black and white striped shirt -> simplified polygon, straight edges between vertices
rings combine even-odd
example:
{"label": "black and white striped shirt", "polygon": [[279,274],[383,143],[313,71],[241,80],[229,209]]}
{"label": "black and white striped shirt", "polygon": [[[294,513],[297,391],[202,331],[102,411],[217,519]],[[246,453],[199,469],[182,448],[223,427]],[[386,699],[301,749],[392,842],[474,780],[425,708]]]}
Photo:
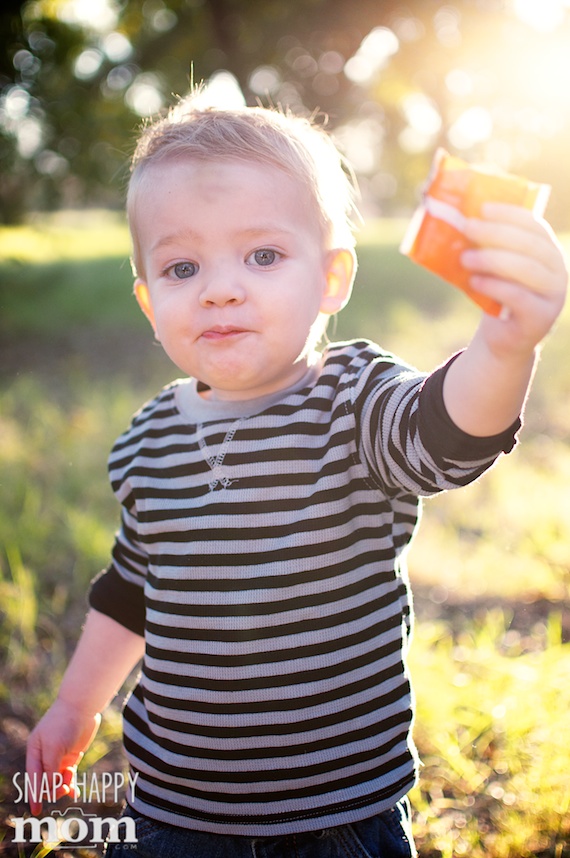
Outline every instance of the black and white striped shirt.
{"label": "black and white striped shirt", "polygon": [[141,410],[112,450],[109,474],[124,515],[109,569],[92,584],[91,605],[146,637],[146,651],[140,679],[125,708],[124,745],[138,780],[131,802],[139,812],[162,822],[214,832],[259,836],[323,828],[364,818],[391,807],[415,782],[417,763],[410,732],[413,713],[406,658],[412,620],[404,558],[418,519],[419,497],[471,482],[512,446],[518,424],[499,437],[475,439],[456,428],[444,410],[441,388],[445,366],[427,378],[367,341],[329,346],[322,361],[293,389],[249,403],[219,403],[201,398],[192,379],[174,382]]}

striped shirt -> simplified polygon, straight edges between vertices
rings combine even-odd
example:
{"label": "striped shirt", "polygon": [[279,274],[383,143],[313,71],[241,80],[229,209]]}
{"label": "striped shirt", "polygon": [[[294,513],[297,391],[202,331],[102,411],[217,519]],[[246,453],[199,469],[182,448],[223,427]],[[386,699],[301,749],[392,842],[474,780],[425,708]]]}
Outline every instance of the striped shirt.
{"label": "striped shirt", "polygon": [[110,458],[111,484],[122,506],[122,526],[115,543],[112,564],[92,585],[90,604],[145,637],[146,646],[141,675],[124,711],[124,741],[129,763],[139,778],[130,802],[140,812],[161,822],[213,832],[253,836],[290,833],[348,823],[388,809],[414,785],[418,761],[410,734],[414,707],[405,660],[412,629],[405,555],[418,520],[420,497],[471,482],[512,446],[520,422],[498,437],[474,438],[457,429],[445,412],[441,390],[446,366],[427,377],[366,341],[334,344],[327,349],[322,362],[292,389],[248,403],[212,402],[200,396],[193,380],[175,381],[142,409],[115,445]]}

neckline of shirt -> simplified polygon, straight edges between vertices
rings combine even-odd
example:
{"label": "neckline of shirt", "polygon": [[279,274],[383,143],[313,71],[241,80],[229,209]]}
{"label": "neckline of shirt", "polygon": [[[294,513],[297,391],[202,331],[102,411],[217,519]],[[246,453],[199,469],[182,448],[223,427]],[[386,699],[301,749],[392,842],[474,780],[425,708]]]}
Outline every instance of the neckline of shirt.
{"label": "neckline of shirt", "polygon": [[313,386],[321,375],[323,360],[314,363],[296,383],[286,388],[267,395],[246,400],[213,400],[204,398],[198,391],[198,384],[195,378],[180,379],[175,382],[175,403],[178,410],[183,417],[193,423],[200,423],[214,420],[243,418],[257,414],[278,403],[307,386]]}

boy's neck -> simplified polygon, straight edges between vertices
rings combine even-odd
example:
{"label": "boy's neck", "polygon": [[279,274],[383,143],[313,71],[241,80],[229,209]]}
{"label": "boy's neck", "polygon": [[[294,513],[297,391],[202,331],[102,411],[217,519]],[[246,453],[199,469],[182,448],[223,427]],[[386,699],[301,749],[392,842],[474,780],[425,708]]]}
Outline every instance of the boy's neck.
{"label": "boy's neck", "polygon": [[196,390],[199,396],[208,401],[215,402],[250,402],[259,400],[267,396],[280,398],[291,390],[296,388],[299,383],[303,381],[312,367],[322,363],[322,353],[313,350],[293,365],[287,374],[277,386],[270,385],[264,391],[263,386],[258,388],[258,392],[250,397],[247,390],[217,389],[210,388],[206,383],[196,379]]}
{"label": "boy's neck", "polygon": [[255,398],[244,400],[228,400],[215,398],[208,395],[209,389],[194,379],[183,381],[176,387],[176,403],[181,414],[191,422],[202,422],[210,420],[238,418],[258,413],[278,402],[290,394],[304,387],[315,383],[321,373],[322,359],[317,362],[312,363],[300,379],[283,389]]}

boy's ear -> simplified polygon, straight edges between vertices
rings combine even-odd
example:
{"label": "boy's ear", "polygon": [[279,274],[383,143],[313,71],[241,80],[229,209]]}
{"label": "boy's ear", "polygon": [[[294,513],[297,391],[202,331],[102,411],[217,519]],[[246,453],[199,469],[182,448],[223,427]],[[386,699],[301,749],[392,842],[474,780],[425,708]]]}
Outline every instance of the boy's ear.
{"label": "boy's ear", "polygon": [[326,265],[326,287],[322,299],[320,311],[325,314],[332,315],[338,312],[348,303],[351,293],[356,270],[356,258],[354,252],[350,249],[342,248],[328,251]]}
{"label": "boy's ear", "polygon": [[138,277],[134,283],[134,293],[140,308],[149,321],[156,334],[156,324],[148,287],[146,283]]}

